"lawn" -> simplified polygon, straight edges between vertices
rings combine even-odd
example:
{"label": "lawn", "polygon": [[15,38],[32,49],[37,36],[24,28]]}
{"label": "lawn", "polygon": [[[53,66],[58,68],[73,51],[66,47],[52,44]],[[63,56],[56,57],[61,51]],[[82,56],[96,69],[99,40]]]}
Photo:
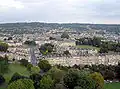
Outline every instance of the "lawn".
{"label": "lawn", "polygon": [[5,83],[1,85],[0,88],[1,89],[6,89],[7,84]]}
{"label": "lawn", "polygon": [[110,84],[105,84],[105,89],[120,89],[120,83],[108,83]]}
{"label": "lawn", "polygon": [[87,45],[80,45],[76,47],[80,48],[84,48],[95,49],[98,51],[100,50],[100,48]]}
{"label": "lawn", "polygon": [[19,64],[13,63],[14,64],[9,64],[9,71],[3,75],[6,81],[5,83],[0,86],[0,89],[7,89],[4,87],[6,87],[9,81],[13,75],[13,74],[17,72],[18,73],[21,75],[25,76],[29,76],[30,74],[28,70],[27,72],[27,68]]}
{"label": "lawn", "polygon": [[5,88],[0,86],[0,89],[7,89]]}
{"label": "lawn", "polygon": [[15,64],[11,64],[9,65],[9,69],[8,73],[4,74],[4,77],[7,83],[8,83],[12,76],[15,72],[19,73],[21,75],[25,76],[29,76],[30,75],[29,71],[27,71],[26,67],[23,66],[19,64],[17,64],[13,63]]}

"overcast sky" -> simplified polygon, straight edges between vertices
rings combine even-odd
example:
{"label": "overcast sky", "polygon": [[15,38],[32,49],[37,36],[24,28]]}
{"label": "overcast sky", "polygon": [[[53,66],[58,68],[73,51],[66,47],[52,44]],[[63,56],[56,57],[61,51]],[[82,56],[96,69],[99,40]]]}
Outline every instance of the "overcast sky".
{"label": "overcast sky", "polygon": [[77,23],[95,23],[116,24],[120,24],[120,0],[0,0],[0,23],[17,22],[55,22],[66,23],[64,22]]}

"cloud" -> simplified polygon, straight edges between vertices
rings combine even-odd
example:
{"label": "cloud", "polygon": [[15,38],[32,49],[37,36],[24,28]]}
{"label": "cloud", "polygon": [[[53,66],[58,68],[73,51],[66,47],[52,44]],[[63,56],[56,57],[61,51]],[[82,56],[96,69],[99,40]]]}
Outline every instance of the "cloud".
{"label": "cloud", "polygon": [[24,21],[37,21],[54,22],[88,22],[103,23],[110,22],[108,23],[116,22],[116,23],[120,22],[119,20],[120,14],[119,7],[120,9],[120,0],[0,0],[0,13],[1,11],[4,12],[0,14],[0,18],[2,18],[0,21],[1,22],[7,22]]}
{"label": "cloud", "polygon": [[24,8],[24,6],[20,1],[10,0],[0,0],[0,11],[8,10],[9,8],[13,8],[20,9]]}

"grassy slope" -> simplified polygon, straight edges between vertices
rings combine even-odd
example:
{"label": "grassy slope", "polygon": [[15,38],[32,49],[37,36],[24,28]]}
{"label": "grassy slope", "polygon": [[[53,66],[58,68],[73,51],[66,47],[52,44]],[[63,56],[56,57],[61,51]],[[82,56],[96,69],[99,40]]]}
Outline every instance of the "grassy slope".
{"label": "grassy slope", "polygon": [[93,49],[97,49],[99,52],[100,48],[87,45],[81,45],[76,47],[82,48],[86,48]]}
{"label": "grassy slope", "polygon": [[1,85],[0,88],[1,89],[6,89],[5,86],[6,88],[7,84],[11,78],[14,73],[16,72],[20,74],[20,75],[29,76],[30,74],[25,67],[19,64],[11,64],[9,65],[9,69],[8,73],[4,74],[4,78],[6,79],[6,83]]}
{"label": "grassy slope", "polygon": [[7,89],[5,88],[1,86],[0,85],[0,89]]}
{"label": "grassy slope", "polygon": [[6,89],[7,85],[6,83],[5,83],[1,85],[0,88],[1,89]]}
{"label": "grassy slope", "polygon": [[29,76],[30,73],[29,73],[25,67],[20,65],[21,64],[11,64],[9,65],[9,69],[8,73],[4,74],[4,76],[6,80],[7,84],[8,83],[12,76],[15,72],[19,73],[20,75]]}
{"label": "grassy slope", "polygon": [[120,83],[111,83],[109,84],[105,84],[105,89],[120,89]]}

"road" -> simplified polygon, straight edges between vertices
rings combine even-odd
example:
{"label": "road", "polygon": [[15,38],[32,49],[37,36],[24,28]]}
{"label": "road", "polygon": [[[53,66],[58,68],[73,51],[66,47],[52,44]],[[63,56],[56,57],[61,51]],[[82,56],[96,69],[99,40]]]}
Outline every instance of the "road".
{"label": "road", "polygon": [[31,64],[35,66],[37,65],[37,59],[34,52],[34,48],[32,47],[30,48],[31,60]]}

